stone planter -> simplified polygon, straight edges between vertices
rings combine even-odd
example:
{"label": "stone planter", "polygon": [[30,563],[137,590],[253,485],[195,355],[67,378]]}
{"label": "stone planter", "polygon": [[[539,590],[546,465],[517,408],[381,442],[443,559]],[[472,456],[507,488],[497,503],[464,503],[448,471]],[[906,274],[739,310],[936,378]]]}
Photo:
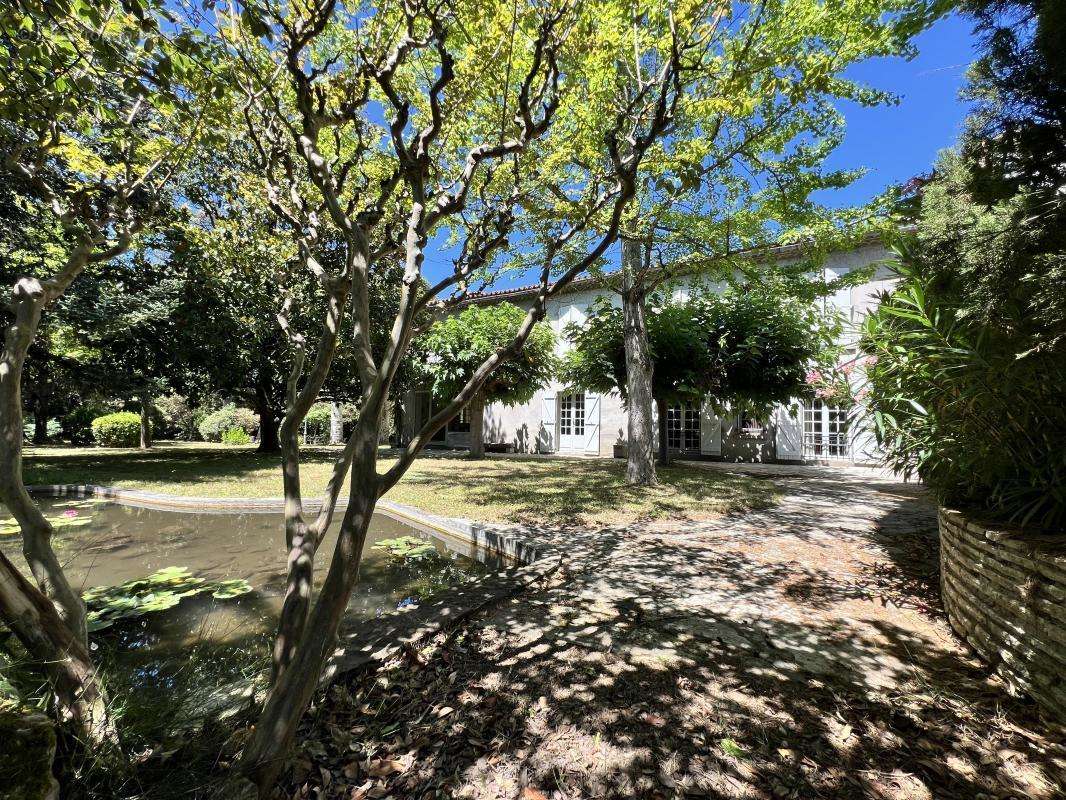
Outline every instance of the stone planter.
{"label": "stone planter", "polygon": [[1018,692],[1029,695],[1061,723],[1066,723],[1066,535],[1029,535],[988,527],[956,511],[940,508],[939,517],[942,598],[947,617],[954,630]]}

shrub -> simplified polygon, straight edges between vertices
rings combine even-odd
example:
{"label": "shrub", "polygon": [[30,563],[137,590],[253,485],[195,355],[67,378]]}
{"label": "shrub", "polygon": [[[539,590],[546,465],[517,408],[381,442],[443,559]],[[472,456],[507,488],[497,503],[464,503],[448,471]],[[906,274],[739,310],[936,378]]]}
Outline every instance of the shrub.
{"label": "shrub", "polygon": [[252,411],[245,408],[239,408],[232,404],[227,404],[220,409],[205,416],[198,425],[199,433],[205,441],[220,442],[224,433],[229,430],[237,428],[250,435],[258,428],[258,416]]}
{"label": "shrub", "polygon": [[196,438],[198,433],[196,426],[198,421],[196,411],[191,408],[186,398],[177,394],[172,394],[158,397],[153,400],[153,408],[159,416],[158,429],[158,435],[190,441]]}
{"label": "shrub", "polygon": [[991,518],[1060,529],[1066,524],[1066,451],[1061,432],[1066,429],[1066,405],[1062,401],[1062,388],[1066,383],[1066,359],[1050,338],[1042,341],[1040,333],[1003,325],[980,314],[968,297],[924,264],[924,257],[901,248],[900,283],[867,321],[862,346],[872,358],[866,368],[870,405],[887,464],[907,475],[919,475],[942,503],[971,509]]}
{"label": "shrub", "polygon": [[72,444],[87,444],[94,441],[92,426],[93,420],[109,413],[113,408],[98,402],[91,402],[79,406],[75,408],[60,419],[61,433],[62,438],[69,440]]}
{"label": "shrub", "polygon": [[140,416],[134,412],[122,411],[98,417],[92,421],[91,426],[94,439],[99,446],[106,447],[134,447],[138,445],[140,440]]}
{"label": "shrub", "polygon": [[309,410],[304,421],[305,436],[310,440],[327,439],[330,430],[331,408],[330,403],[320,402],[313,405]]}
{"label": "shrub", "polygon": [[230,428],[223,433],[221,439],[222,443],[232,445],[242,445],[249,444],[252,440],[250,434],[241,428]]}

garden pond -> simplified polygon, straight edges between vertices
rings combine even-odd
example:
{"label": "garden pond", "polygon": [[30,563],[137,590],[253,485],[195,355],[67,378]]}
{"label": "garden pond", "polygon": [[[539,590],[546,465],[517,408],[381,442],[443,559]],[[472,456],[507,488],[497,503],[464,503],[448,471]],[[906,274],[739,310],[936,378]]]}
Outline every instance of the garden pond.
{"label": "garden pond", "polygon": [[[82,591],[88,604],[91,646],[97,659],[108,667],[113,693],[117,682],[130,701],[128,710],[158,708],[142,701],[159,692],[178,696],[202,692],[258,673],[265,667],[284,589],[286,558],[280,512],[193,513],[148,509],[100,499],[43,498],[38,500],[55,529],[53,545],[73,585]],[[479,554],[476,559],[458,553],[443,539],[380,513],[375,516],[366,541],[358,583],[349,604],[350,618],[370,618],[413,604],[445,588],[462,583],[500,564],[491,555]],[[18,527],[0,508],[0,550],[25,569]],[[323,579],[336,539],[336,525],[321,546],[316,581]]]}

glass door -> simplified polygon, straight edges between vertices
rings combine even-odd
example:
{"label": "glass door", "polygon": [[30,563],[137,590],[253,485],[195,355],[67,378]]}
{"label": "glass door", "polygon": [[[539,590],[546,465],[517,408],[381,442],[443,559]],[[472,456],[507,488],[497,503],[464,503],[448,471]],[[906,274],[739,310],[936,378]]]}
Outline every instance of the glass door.
{"label": "glass door", "polygon": [[850,459],[851,455],[848,432],[848,414],[845,408],[827,405],[822,400],[815,400],[804,405],[803,416],[803,431],[804,457],[812,459]]}
{"label": "glass door", "polygon": [[558,417],[559,439],[559,451],[583,452],[585,445],[585,397],[583,392],[567,392],[559,395],[559,413]]}
{"label": "glass door", "polygon": [[688,402],[683,404],[667,407],[667,445],[668,449],[679,452],[699,452],[700,446],[700,408],[696,403]]}

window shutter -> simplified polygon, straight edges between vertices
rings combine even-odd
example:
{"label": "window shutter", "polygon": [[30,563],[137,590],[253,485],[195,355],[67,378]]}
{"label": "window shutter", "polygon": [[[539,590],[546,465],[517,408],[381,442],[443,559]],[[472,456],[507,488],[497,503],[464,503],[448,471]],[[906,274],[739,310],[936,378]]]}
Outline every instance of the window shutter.
{"label": "window shutter", "polygon": [[717,416],[710,400],[705,400],[701,411],[700,422],[700,453],[706,455],[721,455],[722,435],[722,420]]}
{"label": "window shutter", "polygon": [[803,456],[802,439],[802,415],[795,403],[787,406],[778,406],[774,411],[775,427],[775,440],[776,458],[786,460],[802,460]]}
{"label": "window shutter", "polygon": [[599,431],[600,427],[600,396],[586,393],[585,398],[585,453],[598,455],[600,451]]}
{"label": "window shutter", "polygon": [[543,453],[555,452],[556,448],[556,404],[557,398],[555,394],[549,394],[542,397],[542,413],[541,424],[537,439],[537,451]]}

